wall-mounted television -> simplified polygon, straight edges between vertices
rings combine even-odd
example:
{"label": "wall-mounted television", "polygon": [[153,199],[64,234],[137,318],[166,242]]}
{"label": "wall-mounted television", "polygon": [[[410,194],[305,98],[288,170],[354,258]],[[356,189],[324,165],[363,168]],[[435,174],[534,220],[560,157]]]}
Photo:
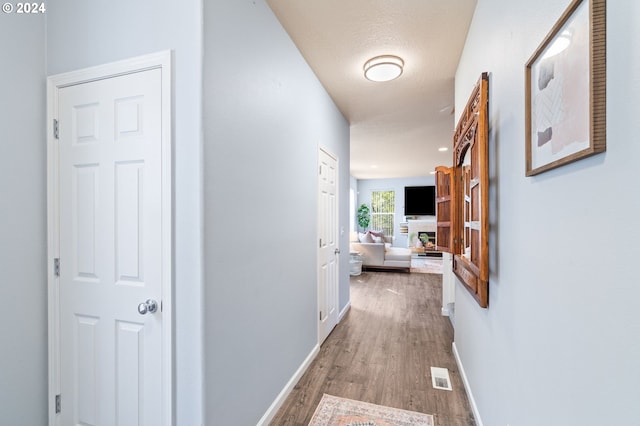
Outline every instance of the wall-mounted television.
{"label": "wall-mounted television", "polygon": [[436,215],[435,206],[435,186],[405,186],[404,212],[405,216],[422,215],[429,215],[434,216]]}

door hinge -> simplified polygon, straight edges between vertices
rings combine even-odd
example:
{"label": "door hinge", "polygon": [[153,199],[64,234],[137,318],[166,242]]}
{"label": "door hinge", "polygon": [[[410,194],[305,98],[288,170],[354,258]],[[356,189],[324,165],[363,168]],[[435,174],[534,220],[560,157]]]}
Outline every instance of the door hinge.
{"label": "door hinge", "polygon": [[322,311],[320,311],[319,314],[319,320],[322,321]]}
{"label": "door hinge", "polygon": [[59,277],[60,275],[60,259],[58,258],[54,258],[54,275],[55,277]]}
{"label": "door hinge", "polygon": [[59,123],[57,119],[54,119],[53,122],[53,134],[55,139],[59,139]]}
{"label": "door hinge", "polygon": [[319,242],[319,248],[322,248],[322,240],[320,237]]}
{"label": "door hinge", "polygon": [[59,394],[55,396],[55,413],[60,413],[61,411],[61,395]]}

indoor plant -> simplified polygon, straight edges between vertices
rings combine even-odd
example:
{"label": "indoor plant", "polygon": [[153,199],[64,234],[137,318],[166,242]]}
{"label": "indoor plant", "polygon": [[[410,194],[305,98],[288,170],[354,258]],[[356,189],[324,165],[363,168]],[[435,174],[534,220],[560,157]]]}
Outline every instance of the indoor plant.
{"label": "indoor plant", "polygon": [[365,230],[369,227],[370,221],[370,211],[369,207],[365,204],[364,203],[358,208],[357,213],[357,215],[358,225]]}

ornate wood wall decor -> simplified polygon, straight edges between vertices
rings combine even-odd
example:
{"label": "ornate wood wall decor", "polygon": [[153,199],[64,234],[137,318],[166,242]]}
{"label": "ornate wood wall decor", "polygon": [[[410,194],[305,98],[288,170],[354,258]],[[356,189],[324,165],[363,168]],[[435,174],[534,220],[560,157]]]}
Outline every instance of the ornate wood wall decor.
{"label": "ornate wood wall decor", "polygon": [[436,250],[452,253],[452,237],[451,230],[453,193],[452,192],[452,182],[451,178],[452,168],[440,166],[436,168],[436,234]]}
{"label": "ornate wood wall decor", "polygon": [[438,234],[437,238],[438,250],[454,253],[453,272],[483,308],[488,306],[489,261],[488,256],[489,205],[488,192],[489,184],[488,169],[488,73],[483,73],[472,93],[455,129],[453,144],[453,168],[440,167],[436,168],[436,194]]}

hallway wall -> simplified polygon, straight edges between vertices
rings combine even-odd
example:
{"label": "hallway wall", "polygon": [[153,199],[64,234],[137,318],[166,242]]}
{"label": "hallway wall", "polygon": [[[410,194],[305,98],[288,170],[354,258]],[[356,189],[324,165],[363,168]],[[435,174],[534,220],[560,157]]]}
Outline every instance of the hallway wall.
{"label": "hallway wall", "polygon": [[44,15],[2,14],[0,16],[0,51],[3,55],[0,78],[3,83],[0,104],[1,153],[0,158],[0,194],[2,198],[0,212],[0,269],[2,276],[0,283],[0,339],[2,346],[0,353],[0,423],[10,425],[45,425],[47,420],[47,344],[46,217],[45,55]]}
{"label": "hallway wall", "polygon": [[636,2],[607,1],[607,152],[533,177],[525,177],[524,120],[524,65],[567,6],[570,0],[511,1],[483,0],[478,3],[456,77],[456,111],[461,111],[481,71],[490,71],[490,187],[491,210],[490,261],[491,265],[489,309],[480,309],[467,291],[457,284],[455,341],[484,425],[501,426],[636,424],[640,418],[638,396],[640,345],[639,289],[636,268],[640,230],[635,224],[640,214],[637,178],[640,125],[640,55],[640,4]]}
{"label": "hallway wall", "polygon": [[206,417],[209,425],[256,425],[298,368],[317,345],[318,300],[317,293],[317,194],[318,146],[324,146],[339,157],[340,226],[346,231],[340,238],[340,309],[348,303],[349,157],[349,126],[264,1],[221,0],[204,4],[204,149],[205,227],[204,255],[205,273],[205,347]]}

